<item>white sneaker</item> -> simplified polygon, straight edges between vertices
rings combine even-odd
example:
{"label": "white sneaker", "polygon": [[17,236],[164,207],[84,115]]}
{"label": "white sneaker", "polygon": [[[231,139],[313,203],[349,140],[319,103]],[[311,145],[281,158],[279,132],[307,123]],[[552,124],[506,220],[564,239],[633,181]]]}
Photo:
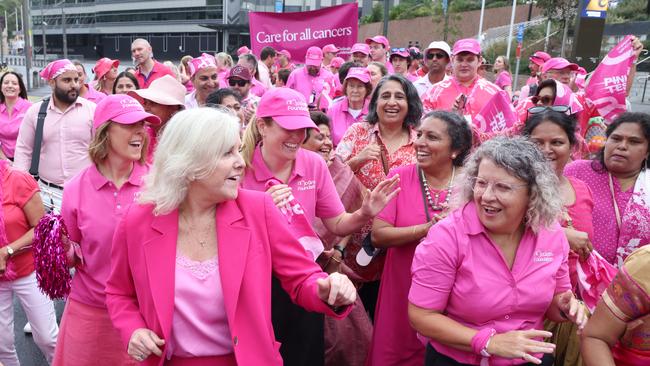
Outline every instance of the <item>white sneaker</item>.
{"label": "white sneaker", "polygon": [[24,333],[30,334],[32,333],[32,329],[30,324],[31,323],[27,322],[24,327],[23,329]]}

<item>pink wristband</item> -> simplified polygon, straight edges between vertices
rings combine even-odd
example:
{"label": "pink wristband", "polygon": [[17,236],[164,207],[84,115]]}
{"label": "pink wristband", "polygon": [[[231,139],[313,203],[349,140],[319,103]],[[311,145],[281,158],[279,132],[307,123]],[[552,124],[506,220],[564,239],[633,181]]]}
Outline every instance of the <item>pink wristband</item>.
{"label": "pink wristband", "polygon": [[478,355],[481,355],[481,351],[485,348],[489,340],[492,336],[496,334],[496,330],[493,328],[484,328],[479,331],[472,337],[471,342],[471,347],[473,352]]}

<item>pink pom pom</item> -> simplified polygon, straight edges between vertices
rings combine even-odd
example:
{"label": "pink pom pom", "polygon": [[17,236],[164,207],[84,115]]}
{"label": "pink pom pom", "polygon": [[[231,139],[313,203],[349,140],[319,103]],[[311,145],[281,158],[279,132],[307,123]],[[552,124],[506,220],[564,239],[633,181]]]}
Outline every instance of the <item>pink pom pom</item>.
{"label": "pink pom pom", "polygon": [[67,262],[67,257],[64,242],[64,238],[68,238],[67,230],[64,221],[60,215],[50,214],[46,214],[39,222],[34,231],[33,252],[36,275],[38,284],[42,292],[52,299],[64,299],[70,292],[72,279],[70,273]]}

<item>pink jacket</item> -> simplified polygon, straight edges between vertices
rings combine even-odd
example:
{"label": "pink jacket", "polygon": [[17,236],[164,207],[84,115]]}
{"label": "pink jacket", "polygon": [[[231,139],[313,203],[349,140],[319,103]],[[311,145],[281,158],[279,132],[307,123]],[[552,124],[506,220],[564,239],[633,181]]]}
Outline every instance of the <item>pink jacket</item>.
{"label": "pink jacket", "polygon": [[[219,252],[219,267],[227,316],[238,366],[256,365],[283,365],[279,351],[280,343],[275,341],[271,320],[271,276],[275,275],[294,302],[308,310],[339,318],[345,317],[351,308],[338,315],[318,297],[316,280],[326,276],[306,253],[286,224],[286,220],[265,193],[241,189],[237,199],[218,204],[216,218]],[[120,333],[126,346],[133,332],[139,328],[149,328],[166,341],[170,339],[174,306],[174,274],[178,225],[178,209],[166,215],[154,216],[152,212],[153,206],[133,204],[118,226],[113,242],[111,272],[106,289],[106,304],[113,323]],[[142,365],[162,365],[164,360],[152,355]]]}

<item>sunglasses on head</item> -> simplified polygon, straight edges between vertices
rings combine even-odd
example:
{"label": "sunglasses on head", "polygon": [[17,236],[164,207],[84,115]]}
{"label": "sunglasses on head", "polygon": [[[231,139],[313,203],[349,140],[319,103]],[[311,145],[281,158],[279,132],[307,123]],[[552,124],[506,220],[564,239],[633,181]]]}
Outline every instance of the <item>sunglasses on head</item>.
{"label": "sunglasses on head", "polygon": [[553,106],[538,106],[532,107],[528,109],[528,114],[533,115],[533,114],[537,114],[550,110],[561,113],[570,113],[571,109],[570,106],[562,105],[557,105]]}
{"label": "sunglasses on head", "polygon": [[442,59],[448,56],[444,53],[436,53],[430,52],[432,53],[427,53],[426,58],[430,60],[434,58],[434,57],[437,59]]}
{"label": "sunglasses on head", "polygon": [[409,51],[405,48],[392,48],[391,51],[391,53],[402,52],[404,52]]}
{"label": "sunglasses on head", "polygon": [[239,79],[240,80],[234,79],[229,79],[228,84],[232,87],[236,86],[243,87],[248,83],[248,81]]}
{"label": "sunglasses on head", "polygon": [[534,96],[530,98],[532,99],[530,100],[534,103],[532,104],[537,104],[540,102],[545,106],[549,106],[553,104],[554,100],[554,98],[550,96]]}

